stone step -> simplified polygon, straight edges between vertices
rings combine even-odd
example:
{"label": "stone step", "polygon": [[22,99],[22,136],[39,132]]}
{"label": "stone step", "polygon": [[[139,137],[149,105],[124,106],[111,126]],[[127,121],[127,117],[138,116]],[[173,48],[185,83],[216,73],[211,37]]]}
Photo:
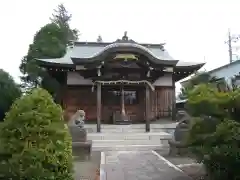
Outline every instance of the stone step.
{"label": "stone step", "polygon": [[92,150],[100,151],[127,150],[157,150],[159,149],[168,147],[168,140],[172,138],[173,137],[169,134],[164,132],[154,133],[150,133],[152,132],[148,133],[89,133],[87,134],[87,138],[88,140],[92,140]]}
{"label": "stone step", "polygon": [[[101,129],[101,132],[104,133],[123,133],[121,132],[125,133],[123,132],[130,133],[128,132],[133,133],[144,133],[145,131],[145,129],[139,129],[141,128],[137,129],[126,129],[117,128],[113,129]],[[95,132],[97,131],[95,130],[86,128],[86,129],[88,133]]]}
{"label": "stone step", "polygon": [[[140,124],[122,125],[112,125],[102,124],[101,127],[101,132],[104,133],[144,133],[145,131],[145,124]],[[150,131],[153,132],[170,132],[174,131],[175,127],[176,127],[177,123],[170,123],[166,124],[151,124],[150,127]],[[88,133],[96,133],[96,131],[97,129],[95,124],[86,124],[84,127]]]}
{"label": "stone step", "polygon": [[87,135],[87,139],[90,140],[148,140],[152,141],[153,140],[157,141],[160,140],[168,140],[172,138],[172,135],[168,133],[164,132],[160,132],[156,133],[148,132],[150,133],[88,133]]}
{"label": "stone step", "polygon": [[167,151],[168,147],[167,147],[160,145],[146,145],[141,144],[137,145],[118,145],[110,146],[94,145],[92,146],[92,150],[95,151],[143,151],[156,150]]}
{"label": "stone step", "polygon": [[[104,133],[143,133],[147,132],[145,130],[145,128],[140,129],[142,128],[129,128],[123,129],[117,128],[115,129],[101,129],[101,132]],[[174,131],[174,128],[153,128],[149,130],[151,131],[149,132],[169,132]],[[86,128],[86,130],[89,134],[90,133],[96,132],[96,129],[88,128]]]}
{"label": "stone step", "polygon": [[168,147],[168,142],[172,137],[172,135],[168,133],[164,132],[152,133],[154,132],[150,132],[146,133],[87,133],[87,139],[92,141],[92,150],[95,151],[110,151],[117,150],[117,151],[121,150],[125,151],[126,150],[157,150],[159,149]]}
{"label": "stone step", "polygon": [[92,140],[92,144],[98,146],[108,146],[125,145],[167,145],[167,142],[165,142],[159,139],[160,140]]}
{"label": "stone step", "polygon": [[[101,124],[101,129],[121,129],[125,128],[138,129],[145,129],[146,125],[144,124],[135,124],[125,125],[121,125],[105,124]],[[176,122],[171,122],[173,123],[157,124],[150,124],[150,127],[153,128],[175,128],[178,123]],[[98,126],[95,124],[85,124],[84,127],[87,128],[94,128],[94,129]]]}

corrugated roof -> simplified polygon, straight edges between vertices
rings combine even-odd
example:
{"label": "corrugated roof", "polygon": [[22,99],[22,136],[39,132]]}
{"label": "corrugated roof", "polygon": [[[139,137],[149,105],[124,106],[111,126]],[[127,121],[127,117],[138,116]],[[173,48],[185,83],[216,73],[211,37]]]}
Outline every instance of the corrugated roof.
{"label": "corrugated roof", "polygon": [[[231,63],[226,64],[222,66],[216,68],[209,71],[208,72],[209,74],[214,73],[221,70],[225,68],[234,66],[240,63],[240,60],[237,60]],[[189,80],[190,79],[188,79],[183,81],[182,80],[181,85],[184,86],[184,84],[187,84]],[[178,64],[177,65],[178,67]]]}
{"label": "corrugated roof", "polygon": [[209,71],[208,72],[208,73],[212,73],[220,70],[227,67],[235,66],[235,65],[240,63],[240,60],[237,60],[231,63],[226,64],[217,68],[213,69]]}

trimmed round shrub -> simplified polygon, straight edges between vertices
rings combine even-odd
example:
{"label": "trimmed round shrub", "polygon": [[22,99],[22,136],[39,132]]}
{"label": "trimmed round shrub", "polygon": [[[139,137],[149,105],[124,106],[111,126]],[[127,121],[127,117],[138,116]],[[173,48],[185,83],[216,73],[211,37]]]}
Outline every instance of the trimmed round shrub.
{"label": "trimmed round shrub", "polygon": [[72,151],[71,137],[63,119],[63,113],[61,108],[59,105],[55,104],[50,94],[45,90],[39,88],[15,101],[10,110],[7,114],[1,128],[0,135],[1,146],[0,147],[0,179],[13,179],[36,180],[73,180]]}

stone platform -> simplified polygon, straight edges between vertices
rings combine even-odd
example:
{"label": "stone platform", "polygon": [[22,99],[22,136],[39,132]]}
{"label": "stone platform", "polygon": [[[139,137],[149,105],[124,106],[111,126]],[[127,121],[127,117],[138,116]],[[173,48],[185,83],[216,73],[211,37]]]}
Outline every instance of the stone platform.
{"label": "stone platform", "polygon": [[[101,132],[104,133],[144,133],[145,131],[145,124],[140,124],[122,125],[117,125],[105,124],[101,124]],[[158,124],[150,124],[150,132],[165,132],[169,133],[173,132],[177,124],[178,123],[169,122],[168,123]],[[85,124],[85,128],[88,133],[96,133],[97,131],[97,125],[95,124]]]}
{"label": "stone platform", "polygon": [[171,124],[151,124],[151,132],[145,132],[145,124],[120,125],[101,125],[101,133],[96,133],[96,125],[86,125],[85,128],[88,131],[87,136],[87,140],[92,140],[92,151],[118,151],[129,150],[127,151],[136,150],[144,151],[147,150],[160,150],[168,148],[168,142],[172,137],[172,132],[176,126],[176,122]]}
{"label": "stone platform", "polygon": [[150,133],[88,133],[87,135],[87,139],[92,141],[92,150],[95,151],[109,151],[114,150],[112,151],[127,150],[160,150],[168,147],[168,141],[172,136],[168,133],[164,132],[160,132],[156,133],[148,132]]}
{"label": "stone platform", "polygon": [[154,151],[113,151],[109,152],[102,152],[101,161],[101,180],[111,180],[113,179],[118,180],[191,180],[191,178],[186,175],[177,167]]}

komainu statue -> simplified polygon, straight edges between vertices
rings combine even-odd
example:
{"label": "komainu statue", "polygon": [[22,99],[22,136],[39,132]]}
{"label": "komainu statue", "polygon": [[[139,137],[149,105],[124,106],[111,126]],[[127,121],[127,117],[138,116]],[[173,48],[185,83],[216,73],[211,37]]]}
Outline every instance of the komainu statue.
{"label": "komainu statue", "polygon": [[87,135],[85,128],[84,130],[85,118],[85,114],[84,110],[77,110],[77,112],[73,115],[68,124],[70,132],[71,133],[73,142],[85,142],[86,140],[86,133]]}
{"label": "komainu statue", "polygon": [[179,111],[178,114],[179,119],[178,120],[179,123],[177,125],[174,132],[174,136],[172,140],[169,141],[170,149],[169,155],[182,155],[187,153],[186,140],[187,136],[190,126],[191,120],[191,116],[185,111]]}
{"label": "komainu statue", "polygon": [[85,119],[85,111],[83,110],[78,110],[75,114],[74,118],[73,116],[75,124],[81,129],[84,129]]}
{"label": "komainu statue", "polygon": [[[87,141],[87,133],[85,127],[84,129],[85,114],[84,110],[77,110],[77,112],[73,115],[68,124],[69,130],[72,137],[72,145],[73,155],[77,157],[81,157],[90,158],[91,154],[92,143],[91,141]],[[84,157],[83,155],[84,153]]]}

